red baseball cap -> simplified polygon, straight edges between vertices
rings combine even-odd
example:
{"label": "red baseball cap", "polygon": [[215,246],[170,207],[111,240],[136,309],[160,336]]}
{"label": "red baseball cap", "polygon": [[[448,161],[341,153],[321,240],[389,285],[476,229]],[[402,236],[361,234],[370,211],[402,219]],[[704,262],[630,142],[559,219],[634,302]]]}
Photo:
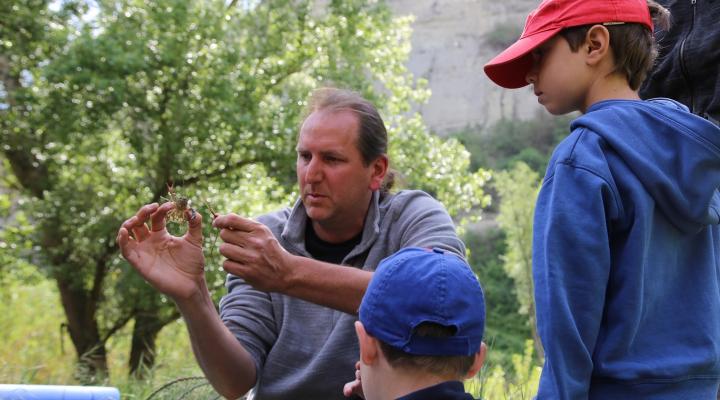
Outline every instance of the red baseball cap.
{"label": "red baseball cap", "polygon": [[485,74],[494,82],[500,86],[512,89],[527,86],[526,76],[533,64],[531,53],[535,48],[551,38],[565,28],[592,24],[639,23],[645,25],[652,31],[653,25],[648,6],[646,0],[543,0],[539,7],[528,15],[522,35],[517,41],[487,63],[484,67]]}

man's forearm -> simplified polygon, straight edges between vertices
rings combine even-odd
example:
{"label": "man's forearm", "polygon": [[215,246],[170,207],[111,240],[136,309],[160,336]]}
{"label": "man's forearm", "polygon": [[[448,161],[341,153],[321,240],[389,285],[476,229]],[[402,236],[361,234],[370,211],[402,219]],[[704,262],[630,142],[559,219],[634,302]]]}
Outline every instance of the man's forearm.
{"label": "man's forearm", "polygon": [[372,277],[373,273],[355,267],[341,266],[295,255],[292,259],[293,265],[292,269],[293,273],[289,281],[284,294],[351,314],[357,314],[362,298]]}
{"label": "man's forearm", "polygon": [[208,292],[205,290],[194,298],[176,302],[186,323],[195,357],[205,375],[217,392],[227,398],[234,399],[243,395],[255,385],[256,377],[255,363],[251,355],[233,335],[220,319]]}

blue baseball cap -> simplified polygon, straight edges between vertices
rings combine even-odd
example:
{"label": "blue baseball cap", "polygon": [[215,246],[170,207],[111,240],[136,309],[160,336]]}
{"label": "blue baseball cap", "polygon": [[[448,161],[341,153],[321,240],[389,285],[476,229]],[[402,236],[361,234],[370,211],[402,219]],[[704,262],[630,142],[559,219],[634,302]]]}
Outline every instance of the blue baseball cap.
{"label": "blue baseball cap", "polygon": [[[439,249],[427,249],[414,247],[403,249],[381,261],[377,268],[360,305],[359,318],[368,333],[388,345],[410,354],[437,356],[473,355],[479,350],[483,337],[485,317],[484,296],[479,282],[465,261],[456,255]],[[420,337],[414,335],[416,327],[424,321],[455,328],[455,335],[448,337]]]}

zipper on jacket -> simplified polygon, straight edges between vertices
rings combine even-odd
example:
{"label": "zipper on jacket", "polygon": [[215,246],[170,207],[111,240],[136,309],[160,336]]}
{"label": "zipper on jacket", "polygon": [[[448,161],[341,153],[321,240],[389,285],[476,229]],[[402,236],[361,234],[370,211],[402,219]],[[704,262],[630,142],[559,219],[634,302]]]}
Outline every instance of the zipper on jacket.
{"label": "zipper on jacket", "polygon": [[681,43],[680,50],[680,62],[681,72],[686,83],[688,84],[690,100],[691,111],[695,112],[696,109],[695,102],[694,90],[688,69],[686,63],[684,51],[685,51],[685,45],[688,38],[692,33],[694,26],[695,19],[696,13],[696,4],[697,0],[691,0],[692,12],[692,16],[689,29],[686,34]]}

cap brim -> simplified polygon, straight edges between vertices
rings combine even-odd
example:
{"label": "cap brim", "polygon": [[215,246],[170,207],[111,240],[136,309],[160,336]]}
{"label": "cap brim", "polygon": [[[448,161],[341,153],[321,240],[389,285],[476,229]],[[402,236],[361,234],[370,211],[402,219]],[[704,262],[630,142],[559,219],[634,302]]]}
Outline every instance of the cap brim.
{"label": "cap brim", "polygon": [[484,70],[487,76],[494,82],[502,87],[511,89],[520,88],[528,84],[526,77],[533,65],[533,59],[530,52],[562,30],[560,28],[539,32],[530,36],[522,37],[498,55],[491,60],[484,66]]}

